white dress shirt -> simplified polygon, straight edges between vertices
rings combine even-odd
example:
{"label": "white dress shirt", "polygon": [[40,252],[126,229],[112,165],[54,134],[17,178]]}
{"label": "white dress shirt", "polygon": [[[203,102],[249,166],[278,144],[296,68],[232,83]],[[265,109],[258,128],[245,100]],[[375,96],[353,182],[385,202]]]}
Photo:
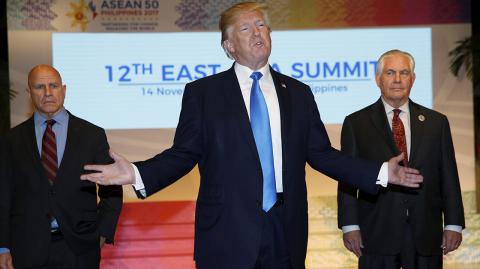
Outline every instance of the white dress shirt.
{"label": "white dress shirt", "polygon": [[263,75],[259,81],[261,90],[265,99],[267,105],[269,117],[271,132],[274,161],[274,168],[276,187],[277,192],[283,192],[282,177],[282,149],[281,130],[280,111],[278,99],[273,80],[270,71],[270,67],[268,63],[258,70],[252,70],[247,67],[237,63],[234,64],[234,70],[238,80],[244,101],[249,116],[250,118],[250,97],[253,80],[250,76],[253,72],[258,71]]}

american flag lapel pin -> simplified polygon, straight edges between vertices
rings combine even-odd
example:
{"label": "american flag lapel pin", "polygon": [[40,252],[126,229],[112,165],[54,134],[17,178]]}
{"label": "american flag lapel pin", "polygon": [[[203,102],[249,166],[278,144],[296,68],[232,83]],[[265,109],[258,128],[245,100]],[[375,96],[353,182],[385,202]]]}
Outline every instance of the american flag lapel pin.
{"label": "american flag lapel pin", "polygon": [[283,88],[286,88],[286,84],[282,82],[281,85]]}

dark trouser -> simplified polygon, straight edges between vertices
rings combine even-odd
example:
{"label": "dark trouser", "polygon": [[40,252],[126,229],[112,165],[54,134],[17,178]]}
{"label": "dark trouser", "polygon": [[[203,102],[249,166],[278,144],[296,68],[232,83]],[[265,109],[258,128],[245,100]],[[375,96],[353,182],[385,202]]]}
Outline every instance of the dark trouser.
{"label": "dark trouser", "polygon": [[400,253],[396,255],[385,255],[363,254],[359,260],[359,269],[397,269],[401,268],[406,269],[442,269],[443,258],[442,255],[423,256],[418,254],[416,251],[411,224],[407,223],[405,228],[406,232],[402,248]]}
{"label": "dark trouser", "polygon": [[290,258],[285,237],[284,224],[284,210],[283,199],[279,198],[274,207],[267,212],[264,213],[264,220],[260,250],[254,269],[291,269]]}
{"label": "dark trouser", "polygon": [[100,261],[100,253],[99,246],[86,253],[76,256],[70,249],[67,244],[62,235],[56,235],[52,234],[52,239],[50,245],[50,252],[48,264],[46,266],[38,267],[38,269],[98,269]]}

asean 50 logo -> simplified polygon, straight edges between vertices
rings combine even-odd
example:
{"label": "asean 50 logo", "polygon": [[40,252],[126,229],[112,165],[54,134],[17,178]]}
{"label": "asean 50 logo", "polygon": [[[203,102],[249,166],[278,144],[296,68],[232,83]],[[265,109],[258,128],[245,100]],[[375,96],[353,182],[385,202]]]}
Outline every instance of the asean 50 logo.
{"label": "asean 50 logo", "polygon": [[67,16],[71,18],[71,28],[80,27],[81,32],[85,32],[88,24],[96,18],[97,14],[96,10],[96,6],[91,0],[86,4],[85,0],[80,0],[76,3],[74,2],[70,2],[70,12],[66,13],[66,17]]}

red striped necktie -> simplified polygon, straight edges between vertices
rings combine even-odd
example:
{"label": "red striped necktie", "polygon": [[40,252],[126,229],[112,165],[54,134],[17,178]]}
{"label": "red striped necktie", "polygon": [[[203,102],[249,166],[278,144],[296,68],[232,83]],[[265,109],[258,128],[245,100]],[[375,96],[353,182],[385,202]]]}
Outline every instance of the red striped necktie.
{"label": "red striped necktie", "polygon": [[401,111],[400,109],[395,109],[393,110],[394,114],[392,121],[392,129],[394,140],[396,144],[398,151],[404,154],[403,157],[404,157],[402,162],[403,162],[404,167],[408,167],[408,155],[406,141],[405,131],[403,123],[399,117],[399,115]]}
{"label": "red striped necktie", "polygon": [[52,127],[56,122],[52,119],[46,121],[46,129],[43,136],[42,142],[42,146],[41,161],[48,179],[50,182],[52,184],[56,177],[58,168],[57,155],[56,138],[55,134],[52,129]]}

